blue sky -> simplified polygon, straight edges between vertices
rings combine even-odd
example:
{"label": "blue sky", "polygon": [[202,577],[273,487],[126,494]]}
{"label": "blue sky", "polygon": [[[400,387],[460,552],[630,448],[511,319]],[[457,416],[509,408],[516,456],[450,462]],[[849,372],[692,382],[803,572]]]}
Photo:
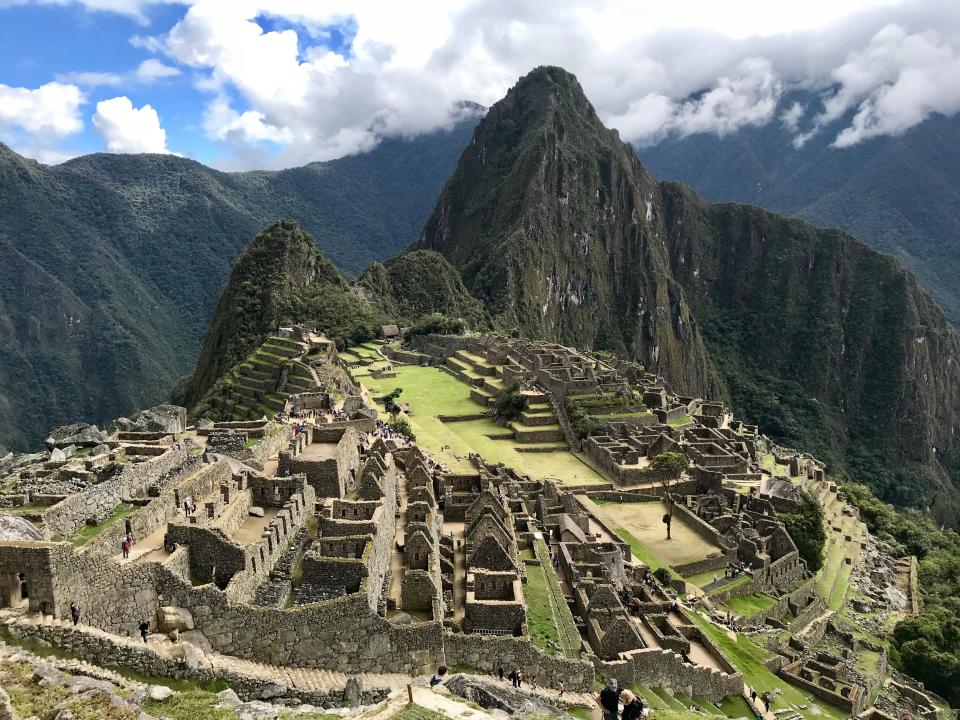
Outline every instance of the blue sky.
{"label": "blue sky", "polygon": [[[132,17],[114,13],[89,11],[81,5],[66,6],[28,6],[0,8],[0,82],[10,86],[33,88],[77,72],[128,73],[155,54],[132,45],[129,38],[143,33],[169,30],[183,14],[182,6],[160,5],[146,9],[151,24],[145,27]],[[149,102],[164,120],[169,148],[183,148],[183,153],[207,161],[216,156],[216,150],[198,129],[202,121],[204,95],[193,87],[190,73],[149,84],[126,82],[119,86],[85,88],[88,116],[99,100],[125,95],[138,107]],[[103,151],[104,143],[86,117],[84,132],[66,138],[59,146],[68,152],[78,154]]]}
{"label": "blue sky", "polygon": [[[0,0],[0,141],[41,162],[59,162],[87,152],[173,152],[224,169],[278,168],[367,151],[386,136],[408,136],[450,126],[460,100],[492,105],[521,76],[540,63],[560,65],[575,73],[604,121],[630,140],[644,145],[671,134],[728,133],[745,126],[777,122],[789,128],[798,146],[840,117],[855,118],[831,140],[838,150],[879,135],[902,132],[934,112],[960,113],[960,4],[954,0],[807,0],[803,3],[772,3],[767,0],[676,0],[668,4],[617,0],[421,0],[181,0]],[[792,87],[820,92],[816,106],[784,108],[781,102]]]}

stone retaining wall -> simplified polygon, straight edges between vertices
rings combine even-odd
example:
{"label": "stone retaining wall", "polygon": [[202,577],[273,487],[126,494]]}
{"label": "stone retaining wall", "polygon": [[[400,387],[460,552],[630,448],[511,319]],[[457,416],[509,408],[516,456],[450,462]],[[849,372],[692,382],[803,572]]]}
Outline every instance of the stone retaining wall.
{"label": "stone retaining wall", "polygon": [[592,691],[595,678],[594,667],[588,662],[544,654],[527,639],[503,636],[446,633],[443,639],[443,649],[445,653],[445,660],[448,665],[463,665],[492,674],[502,667],[507,674],[514,668],[520,668],[531,682],[541,686],[554,687],[562,680],[569,691]]}
{"label": "stone retaining wall", "polygon": [[[195,662],[159,654],[143,642],[112,637],[99,633],[80,630],[70,626],[13,623],[8,627],[14,636],[30,641],[43,641],[100,666],[131,669],[143,675],[186,679],[201,683],[223,680],[244,700],[290,698],[317,706],[328,708],[349,705],[343,689],[334,688],[321,690],[305,691],[275,680],[255,677],[226,668],[212,668],[198,666]],[[390,691],[383,687],[361,691],[360,700],[361,704],[375,704],[385,699]]]}

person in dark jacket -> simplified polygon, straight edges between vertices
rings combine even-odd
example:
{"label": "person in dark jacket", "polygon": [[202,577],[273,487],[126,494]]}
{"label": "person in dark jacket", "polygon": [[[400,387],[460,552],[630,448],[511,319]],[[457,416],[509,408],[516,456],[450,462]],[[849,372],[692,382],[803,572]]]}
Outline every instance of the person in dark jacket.
{"label": "person in dark jacket", "polygon": [[597,701],[601,708],[603,720],[617,720],[619,713],[619,698],[618,681],[614,678],[610,678],[606,687],[598,694]]}
{"label": "person in dark jacket", "polygon": [[621,713],[621,720],[640,720],[643,716],[644,705],[642,700],[629,690],[623,690],[620,695],[620,700],[623,705]]}

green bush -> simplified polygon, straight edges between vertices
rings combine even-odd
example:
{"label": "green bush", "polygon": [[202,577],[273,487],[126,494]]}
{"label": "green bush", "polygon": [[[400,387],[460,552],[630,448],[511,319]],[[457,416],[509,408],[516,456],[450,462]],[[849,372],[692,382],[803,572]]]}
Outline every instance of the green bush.
{"label": "green bush", "polygon": [[527,407],[526,397],[522,394],[519,383],[515,382],[508,387],[497,393],[494,403],[494,413],[497,418],[506,421],[516,420]]}
{"label": "green bush", "polygon": [[826,541],[823,510],[819,502],[805,491],[801,491],[803,501],[797,514],[782,514],[778,515],[796,545],[801,558],[806,561],[809,570],[814,573],[822,567],[824,546]]}
{"label": "green bush", "polygon": [[407,330],[405,335],[407,339],[419,336],[433,334],[437,334],[446,335],[450,334],[455,335],[464,333],[466,329],[466,324],[464,320],[460,318],[451,318],[439,313],[433,313],[424,317]]}
{"label": "green bush", "polygon": [[404,417],[395,414],[390,416],[390,419],[389,423],[394,430],[411,441],[415,441],[416,437],[408,420]]}

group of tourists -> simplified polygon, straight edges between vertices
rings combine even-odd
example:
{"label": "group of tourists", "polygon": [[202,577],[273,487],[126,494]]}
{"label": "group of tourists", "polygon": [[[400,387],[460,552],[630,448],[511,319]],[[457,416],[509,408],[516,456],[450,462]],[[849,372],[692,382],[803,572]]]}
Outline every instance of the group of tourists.
{"label": "group of tourists", "polygon": [[603,720],[638,720],[648,715],[649,711],[645,706],[642,699],[638,697],[629,689],[619,690],[617,678],[610,678],[606,686],[595,699],[600,707]]}

